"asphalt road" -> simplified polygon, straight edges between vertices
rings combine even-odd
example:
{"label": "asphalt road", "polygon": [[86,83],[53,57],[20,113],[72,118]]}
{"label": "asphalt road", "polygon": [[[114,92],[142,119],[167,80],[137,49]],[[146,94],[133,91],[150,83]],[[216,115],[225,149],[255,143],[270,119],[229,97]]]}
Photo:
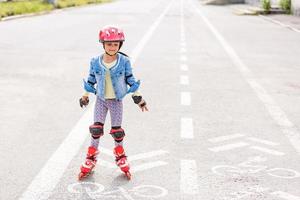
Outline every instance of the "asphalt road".
{"label": "asphalt road", "polygon": [[[300,58],[300,34],[291,30],[265,20],[258,16],[235,16],[229,7],[204,6],[195,0],[120,0],[112,3],[57,11],[50,14],[1,22],[0,27],[0,161],[0,199],[124,199],[128,200],[151,199],[260,200],[300,200],[300,195]],[[143,114],[128,96],[124,100],[124,112],[123,127],[126,133],[124,144],[132,169],[133,178],[129,182],[115,166],[112,154],[113,140],[109,134],[110,121],[108,116],[105,127],[106,133],[101,139],[99,159],[94,174],[83,182],[77,182],[77,175],[89,144],[88,126],[92,123],[94,97],[87,108],[81,109],[77,102],[82,93],[82,79],[87,76],[90,58],[103,52],[97,38],[99,29],[108,24],[117,24],[125,30],[126,41],[122,50],[130,55],[136,77],[141,79],[141,92],[149,106],[149,112]]]}

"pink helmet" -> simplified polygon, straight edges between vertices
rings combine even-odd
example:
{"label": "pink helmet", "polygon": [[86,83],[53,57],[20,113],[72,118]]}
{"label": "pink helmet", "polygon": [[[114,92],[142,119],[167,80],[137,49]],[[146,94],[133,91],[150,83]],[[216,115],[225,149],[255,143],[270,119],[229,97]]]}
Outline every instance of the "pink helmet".
{"label": "pink helmet", "polygon": [[99,41],[103,43],[104,42],[109,42],[118,41],[123,42],[125,39],[124,32],[120,29],[116,27],[112,26],[106,26],[100,30],[99,37]]}

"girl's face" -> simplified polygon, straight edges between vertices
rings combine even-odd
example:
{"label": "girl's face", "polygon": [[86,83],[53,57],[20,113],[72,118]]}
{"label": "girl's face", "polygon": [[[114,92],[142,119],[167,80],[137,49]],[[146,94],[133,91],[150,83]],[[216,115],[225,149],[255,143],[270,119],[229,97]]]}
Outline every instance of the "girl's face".
{"label": "girl's face", "polygon": [[111,55],[113,55],[117,53],[119,49],[120,43],[121,42],[105,42],[104,44],[104,48],[106,52],[107,52]]}

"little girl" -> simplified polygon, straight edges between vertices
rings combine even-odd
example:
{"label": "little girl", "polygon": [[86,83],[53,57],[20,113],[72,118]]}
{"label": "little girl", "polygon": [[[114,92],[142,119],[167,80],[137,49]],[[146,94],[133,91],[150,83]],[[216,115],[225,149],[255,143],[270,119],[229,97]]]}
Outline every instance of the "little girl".
{"label": "little girl", "polygon": [[[100,136],[103,136],[103,128],[107,112],[110,111],[111,121],[111,128],[110,133],[115,142],[114,154],[116,158],[116,163],[129,179],[131,178],[130,170],[123,147],[123,140],[125,133],[121,126],[122,123],[123,107],[122,99],[129,93],[133,93],[132,97],[134,102],[139,106],[142,111],[148,111],[146,103],[142,97],[138,92],[140,81],[136,81],[132,73],[132,68],[127,55],[119,51],[125,40],[123,31],[116,27],[112,26],[106,26],[99,32],[99,40],[103,45],[105,53],[97,57],[91,59],[88,79],[84,83],[85,94],[79,99],[80,107],[87,106],[89,102],[88,93],[94,93],[96,96],[96,100],[94,112],[94,123],[89,128],[91,135],[91,144],[88,148],[86,159],[80,169],[79,180],[89,175],[97,162],[96,157],[99,153],[98,149]],[[95,83],[98,86],[95,88]]]}

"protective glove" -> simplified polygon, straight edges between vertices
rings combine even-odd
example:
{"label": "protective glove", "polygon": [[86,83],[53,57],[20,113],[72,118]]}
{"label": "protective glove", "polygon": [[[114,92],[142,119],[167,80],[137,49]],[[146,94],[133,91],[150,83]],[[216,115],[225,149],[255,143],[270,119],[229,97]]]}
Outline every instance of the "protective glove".
{"label": "protective glove", "polygon": [[79,99],[80,107],[86,106],[85,107],[89,104],[89,100],[88,96],[83,96]]}
{"label": "protective glove", "polygon": [[141,97],[143,96],[132,96],[134,103],[136,104],[141,108],[142,112],[147,111],[148,111],[147,105],[146,101]]}

